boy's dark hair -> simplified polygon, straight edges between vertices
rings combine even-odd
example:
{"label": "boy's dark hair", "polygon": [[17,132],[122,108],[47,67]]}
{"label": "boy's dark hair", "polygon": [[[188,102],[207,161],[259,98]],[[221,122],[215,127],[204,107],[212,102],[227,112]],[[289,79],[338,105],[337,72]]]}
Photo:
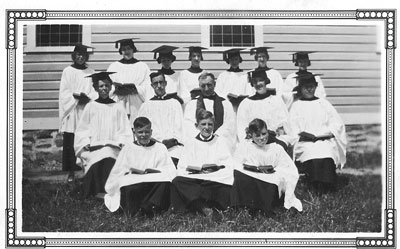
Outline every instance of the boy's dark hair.
{"label": "boy's dark hair", "polygon": [[148,118],[144,117],[139,117],[135,119],[133,124],[134,128],[134,129],[138,129],[142,128],[146,126],[150,126],[151,129],[151,122]]}
{"label": "boy's dark hair", "polygon": [[211,112],[204,109],[199,109],[196,114],[196,123],[198,124],[201,120],[210,118],[214,120],[214,116]]}
{"label": "boy's dark hair", "polygon": [[262,120],[257,118],[253,120],[249,123],[249,125],[246,129],[246,139],[251,138],[252,134],[255,133],[257,134],[260,133],[263,128],[267,129],[268,131],[267,124]]}
{"label": "boy's dark hair", "polygon": [[150,77],[150,83],[152,79],[161,75],[162,75],[165,81],[165,76],[162,72],[158,71],[156,72],[152,72],[149,77]]}

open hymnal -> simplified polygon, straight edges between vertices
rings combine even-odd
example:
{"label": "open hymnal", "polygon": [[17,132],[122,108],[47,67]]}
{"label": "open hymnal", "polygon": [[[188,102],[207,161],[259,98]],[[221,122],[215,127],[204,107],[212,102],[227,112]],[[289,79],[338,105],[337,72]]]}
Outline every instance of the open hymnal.
{"label": "open hymnal", "polygon": [[186,170],[193,174],[200,173],[209,173],[217,171],[226,167],[224,165],[208,164],[204,164],[201,166],[197,166],[191,165],[187,166]]}
{"label": "open hymnal", "polygon": [[95,142],[90,144],[89,149],[90,151],[94,151],[102,148],[107,146],[110,147],[114,148],[121,149],[121,147],[120,143],[114,141],[108,140],[109,141],[105,141]]}
{"label": "open hymnal", "polygon": [[138,92],[136,87],[135,84],[131,83],[125,83],[125,84],[114,82],[115,89],[114,93],[118,95],[124,95],[133,94],[137,94]]}
{"label": "open hymnal", "polygon": [[130,168],[129,172],[125,173],[127,174],[131,173],[132,174],[142,174],[157,173],[161,173],[161,171],[157,169],[153,168],[139,169],[134,168]]}
{"label": "open hymnal", "polygon": [[254,166],[254,165],[243,164],[243,168],[246,170],[255,172],[268,174],[273,173],[275,172],[274,167],[271,165]]}
{"label": "open hymnal", "polygon": [[230,102],[239,104],[242,100],[248,97],[248,95],[238,95],[231,93],[230,92],[227,96]]}
{"label": "open hymnal", "polygon": [[332,134],[325,134],[316,136],[316,135],[303,131],[304,132],[299,133],[300,138],[299,141],[310,141],[314,142],[318,140],[322,140],[329,139],[333,137]]}

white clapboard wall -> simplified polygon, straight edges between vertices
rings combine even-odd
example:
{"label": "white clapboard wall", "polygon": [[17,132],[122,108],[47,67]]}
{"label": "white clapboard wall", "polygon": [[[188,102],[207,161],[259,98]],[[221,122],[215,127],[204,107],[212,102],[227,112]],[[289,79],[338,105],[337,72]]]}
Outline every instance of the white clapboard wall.
{"label": "white clapboard wall", "polygon": [[[279,25],[271,26],[266,24],[263,28],[263,40],[265,46],[275,47],[270,52],[269,66],[279,70],[284,79],[289,73],[298,70],[291,61],[291,52],[296,51],[317,51],[309,56],[313,62],[308,71],[321,74],[329,100],[342,116],[346,123],[380,122],[381,98],[381,65],[379,52],[384,49],[377,46],[377,26],[357,26],[323,25],[319,26]],[[114,41],[119,39],[133,37],[140,38],[134,43],[139,51],[135,54],[136,58],[147,63],[151,70],[159,69],[160,65],[153,59],[153,55],[150,51],[161,45],[170,45],[180,47],[175,53],[177,59],[173,64],[173,69],[178,71],[190,67],[186,46],[201,45],[201,25],[145,25],[139,26],[105,25],[91,25],[91,45],[96,48],[90,56],[89,66],[98,71],[107,69],[109,64],[121,58],[115,47]],[[24,49],[23,64],[23,107],[24,129],[58,129],[58,92],[61,73],[64,68],[71,64],[71,58],[69,53],[46,52],[28,52]],[[200,66],[208,71],[213,72],[216,76],[229,67],[222,59],[221,53],[214,51],[207,51],[203,54],[204,60]],[[245,70],[255,68],[257,64],[248,52],[244,52],[241,68]],[[24,48],[27,39],[26,27],[24,27]]]}

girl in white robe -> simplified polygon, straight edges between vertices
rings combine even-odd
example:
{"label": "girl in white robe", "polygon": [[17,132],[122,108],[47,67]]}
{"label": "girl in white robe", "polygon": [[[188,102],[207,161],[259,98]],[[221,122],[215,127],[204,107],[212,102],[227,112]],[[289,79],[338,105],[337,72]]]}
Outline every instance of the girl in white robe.
{"label": "girl in white robe", "polygon": [[[153,50],[154,54],[154,59],[156,59],[157,63],[162,65],[162,68],[157,71],[163,74],[167,83],[166,88],[166,93],[169,94],[174,93],[178,93],[178,89],[179,73],[175,71],[171,68],[172,63],[176,60],[176,56],[173,53],[174,50],[178,48],[178,47],[171,46],[165,45],[163,45]],[[157,58],[157,54],[158,52],[158,56]]]}
{"label": "girl in white robe", "polygon": [[84,196],[95,195],[99,193],[104,193],[104,186],[110,171],[119,153],[122,146],[133,141],[133,136],[125,110],[111,99],[108,96],[111,86],[111,80],[106,72],[92,74],[93,84],[100,97],[96,100],[89,103],[85,108],[75,134],[75,141],[74,146],[76,155],[80,160],[80,164],[85,172],[84,185]]}
{"label": "girl in white robe", "polygon": [[[197,119],[197,127],[200,132],[190,143],[185,144],[183,153],[178,165],[177,177],[172,181],[171,196],[171,205],[175,211],[181,211],[188,210],[205,214],[208,208],[226,209],[230,202],[230,191],[233,180],[233,161],[225,143],[223,139],[213,134],[213,130],[214,122],[212,113],[202,109],[198,114]],[[190,173],[190,167],[201,168],[197,173]],[[211,164],[214,165],[214,170],[209,171],[203,167]]]}
{"label": "girl in white robe", "polygon": [[59,96],[59,119],[60,125],[59,130],[63,135],[62,169],[69,172],[67,181],[71,183],[74,179],[74,171],[81,169],[76,164],[76,160],[74,148],[74,136],[79,120],[86,105],[90,100],[94,100],[98,97],[97,93],[92,86],[91,80],[85,76],[93,74],[94,70],[87,67],[86,63],[89,59],[89,55],[87,49],[90,47],[83,45],[76,45],[71,56],[74,63],[63,70],[61,78]]}
{"label": "girl in white robe", "polygon": [[[123,106],[130,119],[132,128],[133,121],[137,116],[138,111],[142,103],[152,97],[152,90],[150,86],[150,80],[149,78],[150,70],[147,64],[134,58],[133,55],[137,50],[133,43],[132,39],[124,39],[116,42],[116,45],[120,44],[119,52],[123,57],[121,60],[111,63],[107,70],[109,72],[114,72],[116,73],[110,76],[116,86],[114,86],[110,93],[111,98]],[[120,84],[125,85],[129,85],[130,89],[129,91],[116,91]]]}
{"label": "girl in white robe", "polygon": [[[158,142],[154,141],[151,137],[152,132],[151,127],[151,122],[146,117],[138,117],[134,122],[134,130],[136,141],[125,145],[121,151],[107,181],[105,188],[107,193],[104,198],[106,207],[112,212],[117,211],[120,207],[127,214],[134,215],[139,211],[149,216],[155,215],[154,213],[167,210],[170,204],[170,183],[176,174],[176,170],[165,146]],[[151,170],[154,173],[147,173]]]}
{"label": "girl in white robe", "polygon": [[294,146],[294,154],[295,160],[299,162],[301,172],[305,172],[310,182],[323,192],[334,189],[336,185],[336,168],[342,168],[346,161],[346,146],[347,142],[344,123],[334,107],[325,99],[315,97],[315,91],[318,83],[313,75],[307,75],[299,79],[299,87],[301,94],[301,98],[297,101],[293,103],[289,116],[290,133],[296,138],[296,142]]}
{"label": "girl in white robe", "polygon": [[[295,208],[299,211],[302,211],[302,205],[295,195],[295,190],[299,177],[297,168],[289,156],[282,147],[271,140],[268,134],[267,126],[263,120],[259,119],[255,119],[248,124],[247,133],[250,139],[240,143],[234,155],[235,161],[234,181],[232,189],[231,203],[233,207],[248,207],[252,213],[259,210],[268,215],[272,215],[274,206],[276,206],[282,194],[285,194],[284,203],[285,209]],[[247,170],[243,165],[249,165],[255,167],[270,166],[270,171],[262,171],[258,172]]]}
{"label": "girl in white robe", "polygon": [[[286,78],[282,90],[282,98],[290,111],[291,106],[296,98],[295,92],[298,90],[294,88],[297,86],[297,76],[303,74],[312,74],[307,69],[311,64],[308,54],[311,52],[298,52],[294,54],[293,53],[293,57],[292,62],[296,64],[294,65],[299,67],[299,71],[289,74]],[[318,84],[315,92],[315,96],[319,98],[326,98],[326,94],[324,86],[322,81],[319,76],[314,76]]]}

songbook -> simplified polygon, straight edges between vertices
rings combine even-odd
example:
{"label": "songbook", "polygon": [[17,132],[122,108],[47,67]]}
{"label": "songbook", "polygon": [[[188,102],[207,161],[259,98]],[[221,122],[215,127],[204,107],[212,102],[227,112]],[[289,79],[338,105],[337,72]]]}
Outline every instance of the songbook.
{"label": "songbook", "polygon": [[328,139],[333,138],[333,135],[329,134],[325,134],[316,136],[316,135],[303,131],[304,132],[299,133],[300,138],[299,141],[309,141],[314,142],[320,140],[324,140]]}
{"label": "songbook", "polygon": [[276,95],[276,89],[274,88],[267,88],[269,87],[265,88],[268,90],[266,91],[272,95]]}
{"label": "songbook", "polygon": [[192,165],[187,166],[186,170],[193,174],[205,173],[209,173],[217,171],[226,167],[224,165],[210,164],[203,164],[202,166],[198,166]]}
{"label": "songbook", "polygon": [[194,99],[201,94],[201,89],[199,88],[195,88],[190,91],[191,99]]}
{"label": "songbook", "polygon": [[231,93],[230,92],[227,96],[230,102],[234,104],[240,104],[241,101],[244,101],[242,100],[248,97],[248,95],[238,95]]}
{"label": "songbook", "polygon": [[133,174],[144,174],[157,173],[161,173],[161,171],[157,169],[153,168],[139,169],[134,168],[130,168],[129,170],[130,171],[124,174],[126,175],[130,173]]}
{"label": "songbook", "polygon": [[89,149],[89,151],[94,151],[102,148],[107,146],[110,147],[114,148],[121,149],[121,145],[118,143],[114,141],[100,141],[102,142],[97,142],[90,144]]}
{"label": "songbook", "polygon": [[273,166],[271,165],[265,165],[257,166],[245,164],[243,164],[243,168],[246,170],[255,172],[260,173],[270,174],[275,172],[275,170]]}
{"label": "songbook", "polygon": [[89,100],[90,98],[83,92],[77,93],[79,92],[75,92],[71,95],[73,95],[73,97],[79,100],[87,99]]}
{"label": "songbook", "polygon": [[131,94],[137,94],[138,92],[135,84],[131,83],[125,83],[125,84],[114,82],[115,89],[114,93],[118,95],[123,95],[123,96]]}

